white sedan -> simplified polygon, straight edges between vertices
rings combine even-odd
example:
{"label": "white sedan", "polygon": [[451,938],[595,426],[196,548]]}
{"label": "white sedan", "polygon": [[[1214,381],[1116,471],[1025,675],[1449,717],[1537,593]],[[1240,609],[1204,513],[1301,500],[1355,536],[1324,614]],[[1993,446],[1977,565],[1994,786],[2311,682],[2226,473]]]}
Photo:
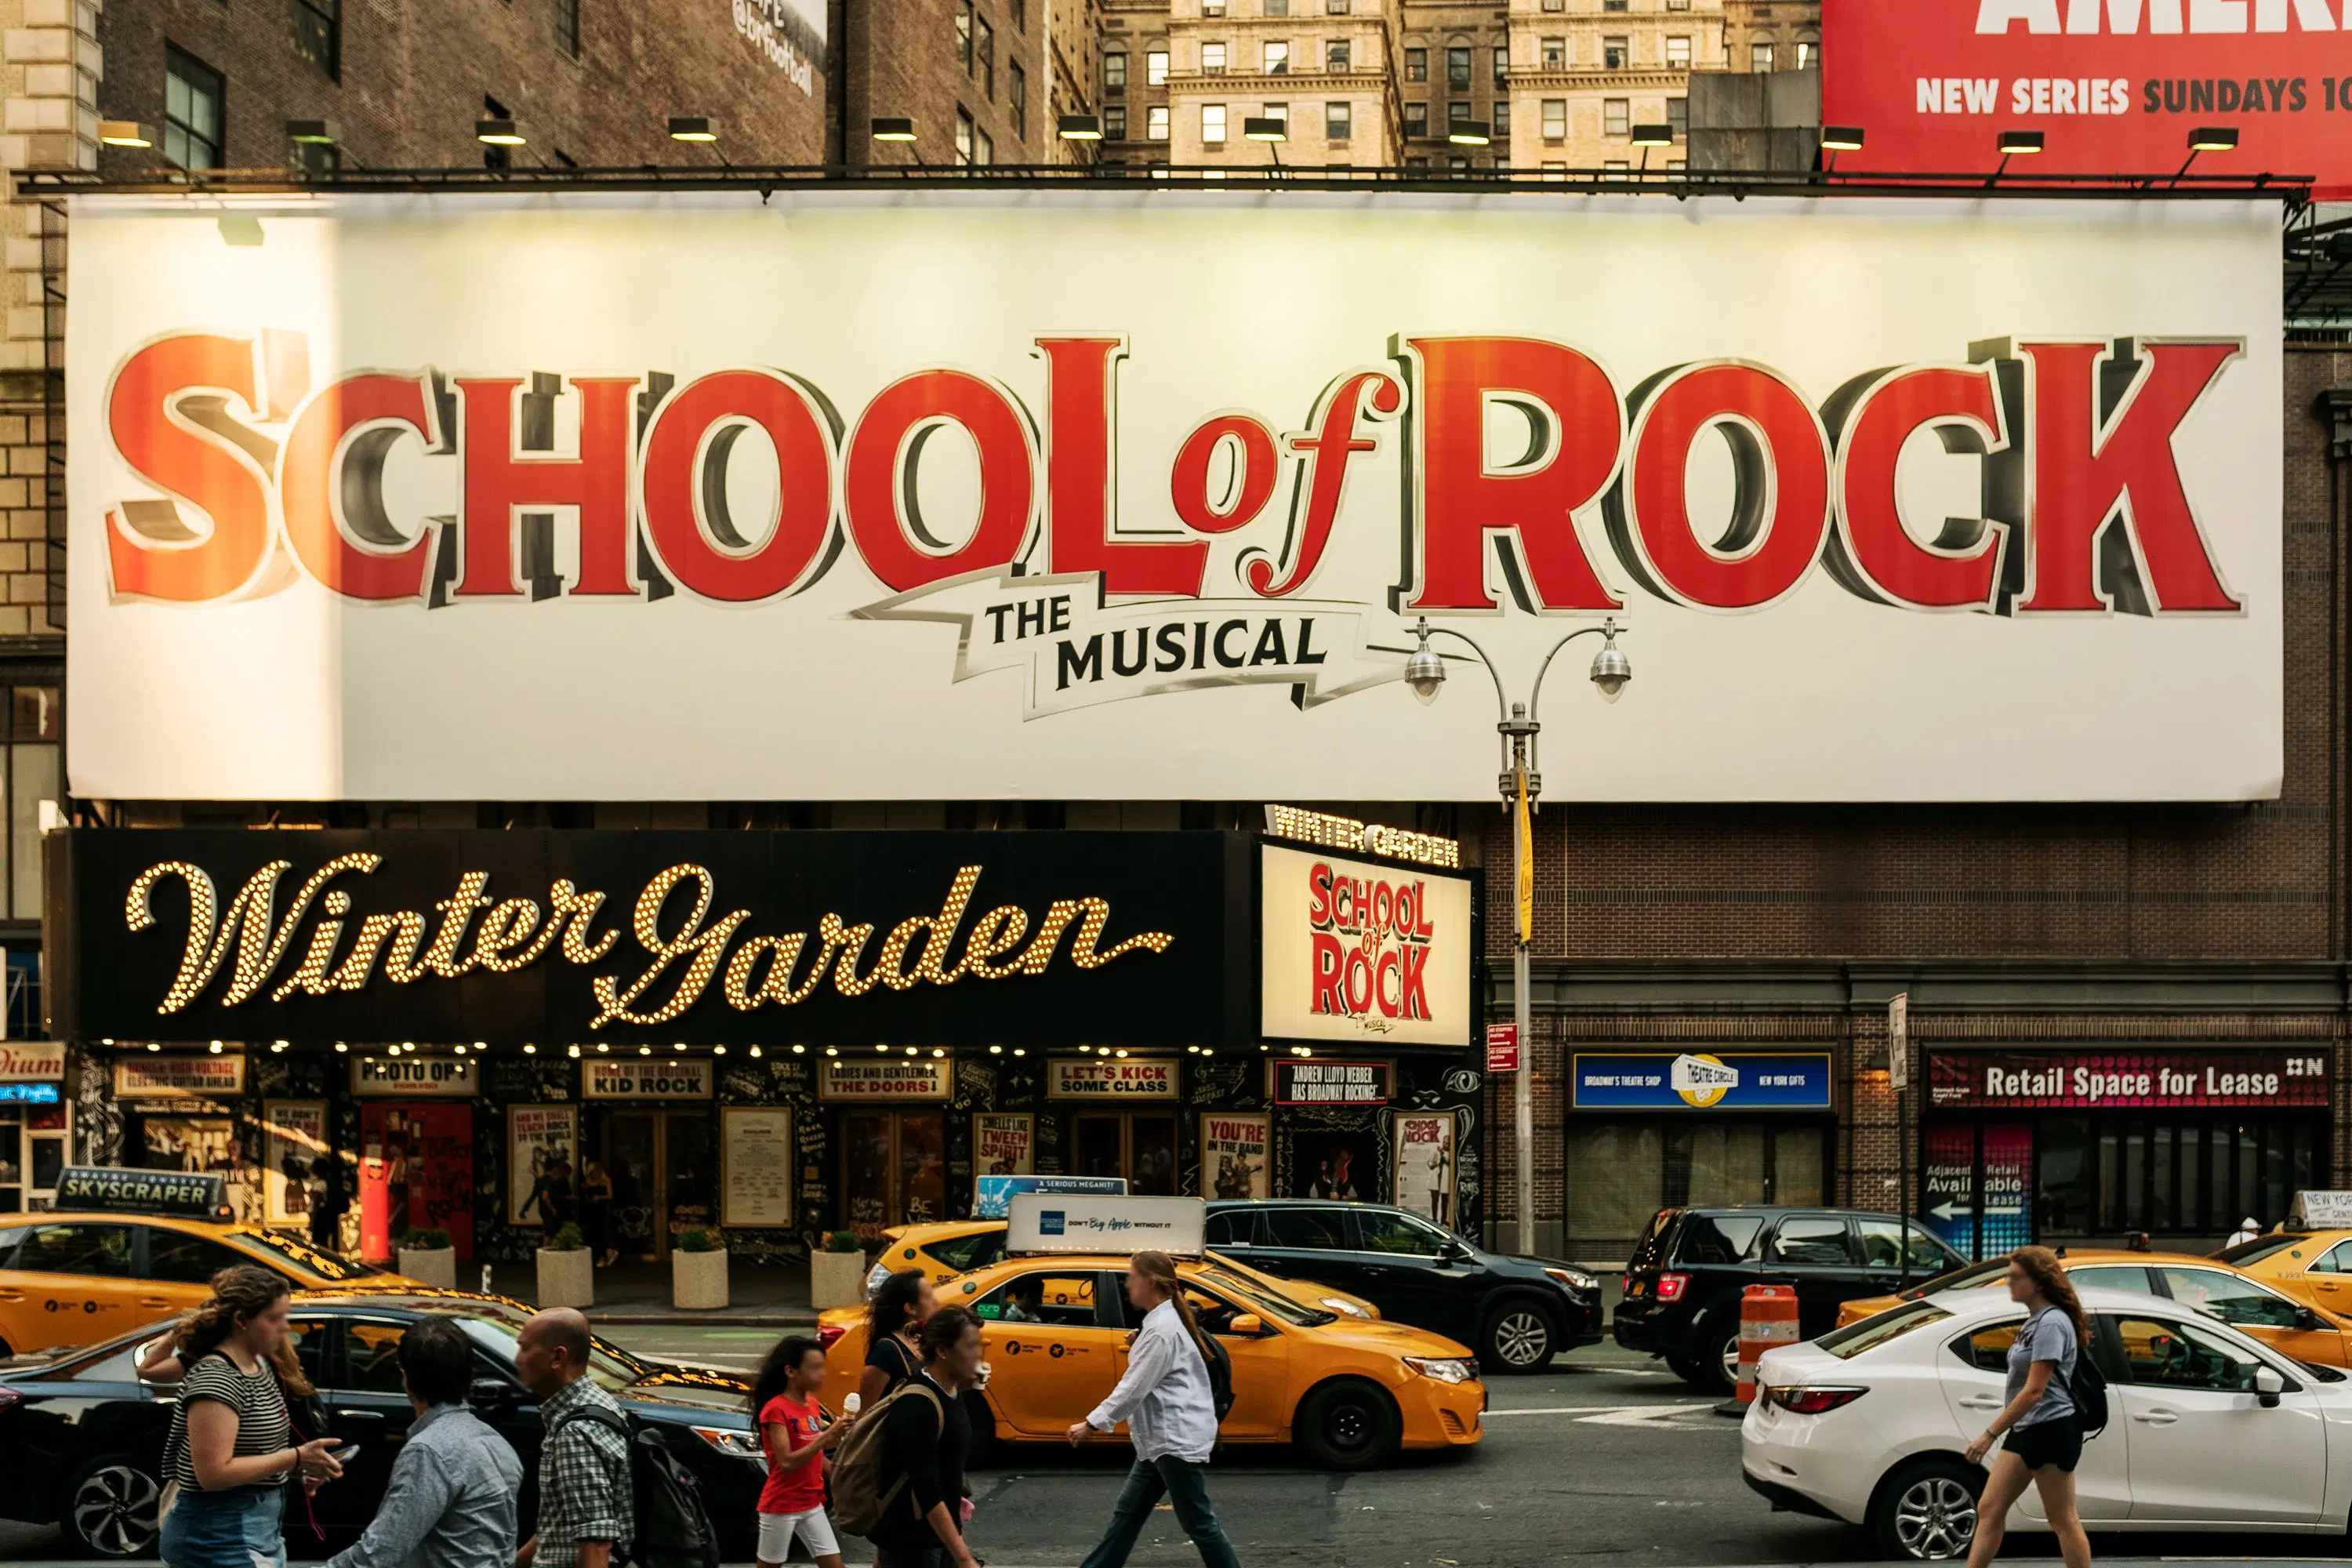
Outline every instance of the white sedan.
{"label": "white sedan", "polygon": [[[2352,1384],[2340,1371],[2301,1364],[2178,1301],[2134,1292],[2094,1289],[2080,1292],[2093,1321],[2095,1357],[2110,1380],[2108,1427],[2086,1444],[2075,1476],[2079,1512],[2090,1531],[2251,1531],[2345,1534],[2352,1516]],[[1888,1558],[1942,1559],[1966,1555],[1984,1473],[1963,1458],[1966,1447],[2002,1406],[2007,1352],[2025,1312],[2000,1293],[1967,1289],[1906,1303],[1806,1343],[1770,1350],[1759,1364],[1757,1396],[1742,1425],[1744,1479],[1775,1507],[1869,1526]],[[2010,1530],[2047,1530],[2037,1491],[2030,1487],[2010,1518]]]}

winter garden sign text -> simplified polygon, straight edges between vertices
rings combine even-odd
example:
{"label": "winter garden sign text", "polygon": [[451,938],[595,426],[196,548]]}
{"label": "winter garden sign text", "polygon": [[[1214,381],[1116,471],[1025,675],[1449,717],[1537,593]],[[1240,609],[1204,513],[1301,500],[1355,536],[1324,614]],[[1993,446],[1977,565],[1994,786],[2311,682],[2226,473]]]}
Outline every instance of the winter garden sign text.
{"label": "winter garden sign text", "polygon": [[226,247],[209,211],[127,197],[77,202],[68,329],[71,411],[72,788],[119,798],[842,798],[960,797],[1482,798],[1495,713],[1474,668],[1424,710],[1397,683],[1418,616],[1476,637],[1518,695],[1564,631],[1614,615],[1639,679],[1550,758],[1554,792],[1597,799],[2249,799],[2275,794],[2280,770],[2279,472],[2280,372],[2274,206],[2039,203],[2013,214],[1938,204],[1646,204],[1561,197],[1239,199],[1029,193],[946,196],[351,198],[259,212],[264,244]]}

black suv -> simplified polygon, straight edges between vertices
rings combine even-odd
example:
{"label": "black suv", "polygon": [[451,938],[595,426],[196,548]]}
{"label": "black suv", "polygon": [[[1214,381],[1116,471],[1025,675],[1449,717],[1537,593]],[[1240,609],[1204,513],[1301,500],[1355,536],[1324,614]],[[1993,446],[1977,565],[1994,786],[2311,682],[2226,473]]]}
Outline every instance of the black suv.
{"label": "black suv", "polygon": [[1562,1264],[1489,1253],[1411,1211],[1377,1205],[1294,1200],[1212,1202],[1207,1208],[1206,1246],[1273,1275],[1314,1280],[1370,1300],[1387,1319],[1441,1333],[1475,1349],[1484,1366],[1496,1373],[1532,1373],[1546,1367],[1559,1352],[1599,1342],[1602,1336],[1598,1282],[1588,1273]]}
{"label": "black suv", "polygon": [[1730,1390],[1737,1381],[1742,1292],[1749,1285],[1790,1286],[1797,1292],[1801,1337],[1811,1340],[1835,1327],[1840,1304],[1855,1298],[1897,1291],[1906,1278],[1902,1247],[1909,1248],[1908,1279],[1916,1283],[1968,1262],[1918,1224],[1882,1214],[1810,1208],[1666,1208],[1655,1215],[1628,1266],[1613,1321],[1614,1338],[1621,1346],[1663,1357],[1682,1379],[1702,1388]]}

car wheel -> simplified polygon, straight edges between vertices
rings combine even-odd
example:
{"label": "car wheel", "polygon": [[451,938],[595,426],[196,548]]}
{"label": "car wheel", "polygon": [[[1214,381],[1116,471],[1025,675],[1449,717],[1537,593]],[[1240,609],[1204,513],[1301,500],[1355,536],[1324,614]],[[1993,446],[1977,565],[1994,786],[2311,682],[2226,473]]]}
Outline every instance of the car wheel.
{"label": "car wheel", "polygon": [[1696,1365],[1701,1377],[1695,1380],[1696,1385],[1726,1394],[1736,1394],[1738,1382],[1740,1337],[1738,1322],[1735,1315],[1727,1326],[1716,1331],[1707,1331],[1705,1342],[1712,1347]]}
{"label": "car wheel", "polygon": [[1295,1439],[1308,1459],[1320,1468],[1359,1471],[1382,1464],[1393,1456],[1401,1443],[1402,1419],[1391,1399],[1376,1385],[1349,1378],[1318,1386],[1300,1405],[1295,1426]]}
{"label": "car wheel", "polygon": [[1556,1354],[1559,1336],[1549,1316],[1533,1301],[1508,1301],[1489,1315],[1481,1337],[1480,1360],[1488,1372],[1506,1373],[1531,1373],[1548,1367]]}
{"label": "car wheel", "polygon": [[120,1455],[92,1461],[75,1473],[66,1487],[58,1519],[68,1543],[80,1555],[107,1558],[131,1558],[151,1553],[160,1533],[157,1508],[161,1489],[154,1477],[138,1462]]}
{"label": "car wheel", "polygon": [[1703,1391],[1711,1390],[1715,1387],[1717,1373],[1704,1362],[1696,1362],[1684,1357],[1669,1355],[1665,1359],[1670,1369],[1685,1384]]}
{"label": "car wheel", "polygon": [[1913,1561],[1943,1561],[1967,1556],[1977,1521],[1977,1501],[1984,1479],[1981,1471],[1953,1457],[1928,1458],[1904,1467],[1882,1485],[1870,1510],[1870,1524],[1883,1554],[1891,1559]]}

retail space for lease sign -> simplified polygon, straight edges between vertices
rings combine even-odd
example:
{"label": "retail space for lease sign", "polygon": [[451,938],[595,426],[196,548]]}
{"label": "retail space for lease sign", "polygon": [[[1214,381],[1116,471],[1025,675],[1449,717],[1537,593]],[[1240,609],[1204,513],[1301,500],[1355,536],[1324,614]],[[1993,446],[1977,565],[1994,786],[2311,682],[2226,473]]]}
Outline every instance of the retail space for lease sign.
{"label": "retail space for lease sign", "polygon": [[1576,800],[2097,800],[2267,798],[2282,774],[2279,464],[2282,407],[2276,203],[1673,203],[1526,192],[1480,196],[980,192],[306,197],[250,206],[262,243],[226,244],[216,209],[171,198],[77,198],[68,285],[71,788],[107,798],[769,799],[1038,798],[1484,799],[1496,713],[1474,668],[1423,709],[1398,680],[1419,616],[1475,635],[1519,694],[1563,631],[1615,615],[1637,679],[1612,708],[1555,681],[1553,705],[1578,700],[1577,742],[1549,755],[1549,795]]}
{"label": "retail space for lease sign", "polygon": [[1822,7],[1823,121],[1864,129],[1865,149],[1844,158],[1849,170],[1990,174],[1999,162],[1998,133],[2019,128],[2041,129],[2044,149],[2009,172],[2173,176],[2188,160],[2191,132],[2227,127],[2236,146],[2208,145],[2198,153],[2197,174],[2315,176],[2321,196],[2352,195],[2352,16],[2329,0],[1846,0]]}

